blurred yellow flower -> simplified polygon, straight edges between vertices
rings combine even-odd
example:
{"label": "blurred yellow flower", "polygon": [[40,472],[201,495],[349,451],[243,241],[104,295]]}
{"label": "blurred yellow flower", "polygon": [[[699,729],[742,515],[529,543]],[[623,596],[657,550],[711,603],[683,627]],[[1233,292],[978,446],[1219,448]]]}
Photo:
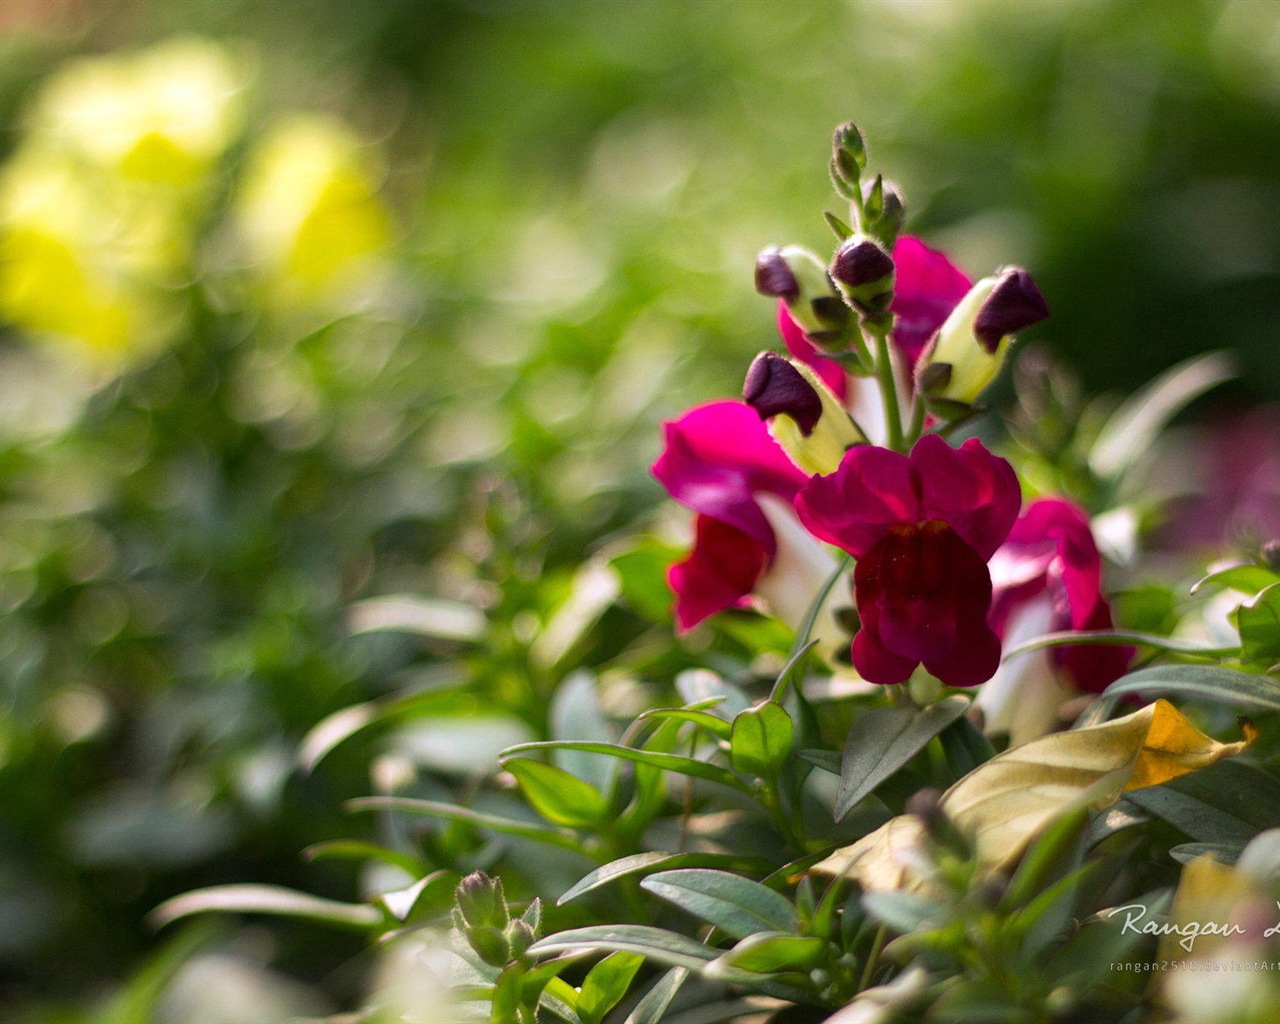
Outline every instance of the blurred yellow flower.
{"label": "blurred yellow flower", "polygon": [[359,285],[378,262],[376,258],[391,240],[391,218],[377,191],[383,170],[360,139],[342,123],[321,115],[299,115],[275,127],[250,156],[236,204],[236,219],[252,259],[258,263],[285,300],[313,301],[326,293]]}
{"label": "blurred yellow flower", "polygon": [[37,102],[32,119],[32,133],[98,167],[140,181],[186,184],[197,180],[218,160],[240,125],[244,72],[223,48],[208,41],[186,38],[171,40],[134,55],[85,58],[67,64],[48,84]]}
{"label": "blurred yellow flower", "polygon": [[33,334],[63,343],[95,368],[113,372],[169,339],[184,307],[177,287],[190,280],[196,227],[202,203],[214,193],[212,172],[240,125],[241,68],[224,49],[207,42],[182,38],[133,55],[84,58],[69,63],[49,80],[33,104],[22,144],[0,172],[0,316]]}

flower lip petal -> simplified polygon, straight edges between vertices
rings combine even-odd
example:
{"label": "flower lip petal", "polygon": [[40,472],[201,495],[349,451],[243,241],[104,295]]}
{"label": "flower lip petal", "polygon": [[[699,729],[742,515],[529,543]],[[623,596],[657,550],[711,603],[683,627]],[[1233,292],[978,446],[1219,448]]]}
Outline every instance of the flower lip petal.
{"label": "flower lip petal", "polygon": [[819,538],[837,545],[858,558],[863,557],[895,524],[916,524],[920,518],[918,482],[907,457],[888,449],[870,446],[859,446],[847,451],[835,473],[811,478],[796,496],[795,506],[802,523]]}
{"label": "flower lip petal", "polygon": [[911,464],[920,479],[922,517],[939,519],[949,524],[986,563],[1004,541],[1016,521],[1021,504],[1021,490],[1016,474],[1007,461],[992,454],[976,439],[967,440],[959,449],[953,449],[937,434],[928,434],[921,438],[911,453]]}
{"label": "flower lip petal", "polygon": [[720,401],[694,408],[677,420],[664,424],[666,447],[650,471],[677,501],[700,513],[734,526],[773,552],[773,533],[752,495],[762,490],[790,500],[808,477],[792,463],[752,409],[738,401]]}
{"label": "flower lip petal", "polygon": [[675,614],[678,632],[686,632],[711,615],[729,608],[742,606],[748,599],[769,560],[770,552],[748,534],[725,522],[700,514],[696,520],[694,545],[687,559],[671,566],[668,572],[668,583],[675,596]]}
{"label": "flower lip petal", "polygon": [[757,356],[750,366],[744,384],[743,398],[745,402],[755,410],[762,420],[767,420],[776,415],[784,414],[793,418],[805,437],[810,435],[822,415],[822,401],[816,390],[790,362],[775,353],[766,351]]}

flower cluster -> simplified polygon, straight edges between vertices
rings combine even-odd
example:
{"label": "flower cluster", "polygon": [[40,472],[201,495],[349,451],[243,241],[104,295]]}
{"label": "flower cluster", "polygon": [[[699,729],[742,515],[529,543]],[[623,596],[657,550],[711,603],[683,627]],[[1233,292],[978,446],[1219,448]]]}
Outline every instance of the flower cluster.
{"label": "flower cluster", "polygon": [[[756,289],[777,299],[778,328],[785,352],[761,352],[747,374],[742,401],[713,401],[665,425],[665,447],[652,472],[674,498],[696,513],[693,550],[669,571],[678,628],[684,632],[723,609],[759,605],[797,627],[838,565],[835,547],[853,559],[852,594],[856,617],[835,614],[849,599],[838,585],[818,612],[815,629],[828,653],[843,651],[860,677],[877,684],[902,684],[921,667],[945,685],[967,687],[988,683],[981,702],[994,728],[1044,731],[1056,710],[1053,698],[1075,690],[1097,691],[1122,674],[1133,652],[1128,648],[1086,644],[1012,659],[1002,666],[1003,651],[1045,632],[1110,630],[1112,614],[1101,589],[1101,560],[1085,512],[1064,497],[1041,497],[1025,505],[1014,468],[973,436],[955,448],[947,439],[974,416],[981,395],[1000,371],[1014,334],[1048,316],[1046,302],[1027,271],[1011,266],[975,283],[943,254],[913,236],[897,236],[904,210],[897,189],[878,178],[868,185],[859,181],[865,158],[845,125],[837,131],[833,178],[851,202],[852,228],[832,217],[842,241],[828,264],[801,247],[767,248],[756,263]],[[852,617],[857,630],[832,642]]]}

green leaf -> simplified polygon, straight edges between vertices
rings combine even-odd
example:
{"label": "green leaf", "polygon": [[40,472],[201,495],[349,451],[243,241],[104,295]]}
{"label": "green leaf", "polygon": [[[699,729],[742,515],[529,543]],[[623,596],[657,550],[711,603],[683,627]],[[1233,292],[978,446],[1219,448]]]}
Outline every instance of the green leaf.
{"label": "green leaf", "polygon": [[563,741],[545,741],[517,745],[504,752],[503,760],[518,753],[543,750],[570,749],[602,754],[675,773],[718,783],[743,792],[750,792],[749,788],[740,778],[721,766],[679,755],[628,747],[617,744]]}
{"label": "green leaf", "polygon": [[436,908],[444,910],[451,904],[457,877],[455,873],[437,869],[406,888],[382,893],[377,900],[397,921],[409,922],[422,905],[431,908],[431,898],[434,894],[437,898]]}
{"label": "green leaf", "polygon": [[1255,564],[1246,564],[1233,566],[1210,573],[1195,583],[1190,590],[1191,595],[1208,586],[1218,586],[1228,588],[1247,595],[1253,595],[1280,581],[1280,575],[1268,567]]}
{"label": "green leaf", "polygon": [[861,801],[915,756],[937,735],[966,711],[971,703],[966,697],[954,695],[921,709],[902,706],[869,709],[854,720],[845,746],[840,775],[840,785],[834,808],[835,820],[840,821]]}
{"label": "green leaf", "polygon": [[707,709],[729,722],[742,711],[751,706],[752,702],[743,691],[716,673],[706,669],[691,669],[680,673],[675,680],[676,689],[686,705],[701,705],[712,700],[718,701]]}
{"label": "green leaf", "polygon": [[1244,848],[1242,844],[1234,843],[1208,842],[1195,842],[1175,845],[1169,851],[1170,857],[1184,865],[1199,857],[1209,854],[1224,864],[1235,864]]}
{"label": "green leaf", "polygon": [[1269,667],[1280,661],[1280,583],[1275,583],[1262,590],[1253,599],[1242,604],[1236,609],[1233,616],[1241,638],[1242,655],[1246,659]]}
{"label": "green leaf", "polygon": [[677,967],[668,971],[657,980],[626,1019],[623,1024],[660,1024],[664,1019],[668,1008],[689,974],[688,968]]}
{"label": "green leaf", "polygon": [[1065,630],[1040,635],[1004,651],[1002,661],[1027,652],[1045,648],[1067,646],[1117,646],[1140,645],[1171,653],[1218,657],[1235,652],[1238,647],[1209,647],[1198,641],[1186,641],[1160,635],[1128,630],[1110,630],[1084,631]]}
{"label": "green leaf", "polygon": [[1048,824],[1040,835],[1029,846],[1007,887],[1001,903],[1012,910],[1026,905],[1041,891],[1076,868],[1083,854],[1083,837],[1090,820],[1088,807],[1073,807]]}
{"label": "green leaf", "polygon": [[782,895],[754,881],[732,873],[718,870],[693,868],[663,871],[645,878],[640,884],[642,888],[664,899],[690,914],[737,939],[762,931],[789,932],[796,928],[795,907]]}
{"label": "green leaf", "polygon": [[939,738],[948,764],[957,780],[996,756],[996,751],[985,735],[963,714],[940,733]]}
{"label": "green leaf", "polygon": [[526,799],[534,809],[551,823],[571,828],[586,830],[596,829],[609,817],[610,809],[607,800],[594,788],[576,776],[551,764],[524,758],[512,758],[503,762],[503,767],[516,778]]}
{"label": "green leaf", "polygon": [[425,873],[425,866],[418,858],[368,842],[353,840],[337,840],[318,843],[304,849],[301,854],[306,860],[313,861],[334,859],[375,861],[397,868],[411,877],[418,877]]}
{"label": "green leaf", "polygon": [[460,667],[447,662],[445,672],[439,675],[433,684],[417,688],[401,696],[380,699],[349,706],[327,716],[308,731],[299,746],[297,758],[304,772],[310,772],[336,747],[369,726],[411,718],[440,709],[456,699],[456,689],[466,683],[465,671]]}
{"label": "green leaf", "polygon": [[1074,728],[1078,729],[1104,721],[1122,698],[1131,695],[1150,697],[1170,695],[1197,698],[1224,704],[1244,711],[1261,712],[1280,712],[1280,682],[1268,677],[1212,666],[1166,665],[1143,669],[1125,676],[1110,685],[1086,710],[1076,722]]}
{"label": "green leaf", "polygon": [[373,928],[383,922],[383,917],[374,907],[363,904],[350,904],[322,898],[279,886],[248,884],[232,884],[193,890],[166,901],[152,911],[148,918],[153,927],[159,928],[185,917],[206,912],[267,914],[319,921],[339,926],[361,929]]}
{"label": "green leaf", "polygon": [[621,878],[662,868],[710,867],[747,872],[768,871],[772,864],[760,858],[734,855],[703,853],[687,853],[643,852],[615,860],[592,871],[577,882],[559,898],[556,905],[562,905],[602,886]]}
{"label": "green leaf", "polygon": [[[576,672],[563,681],[557,689],[553,698],[549,716],[552,739],[560,740],[613,741],[614,734],[600,705],[596,678],[589,672]],[[553,757],[553,763],[604,794],[608,794],[616,778],[618,765],[616,760],[574,751],[557,751]]]}
{"label": "green leaf", "polygon": [[383,631],[405,632],[434,638],[460,642],[478,642],[487,630],[487,618],[479,608],[462,602],[410,594],[376,596],[355,602],[348,607],[348,626],[354,634]]}
{"label": "green leaf", "polygon": [[1223,761],[1156,787],[1131,791],[1125,797],[1143,809],[1174,826],[1194,841],[1243,845],[1260,832],[1280,821],[1280,780],[1270,773],[1238,760]]}
{"label": "green leaf", "polygon": [[412,798],[375,796],[355,799],[347,802],[346,807],[353,811],[398,810],[467,824],[500,833],[538,841],[546,844],[581,853],[583,843],[572,833],[529,822],[518,821],[476,811],[456,805]]}
{"label": "green leaf", "polygon": [[584,1024],[600,1024],[608,1012],[626,995],[636,974],[644,962],[644,958],[637,954],[618,952],[609,955],[592,968],[582,983],[578,996],[576,1010]]}
{"label": "green leaf", "polygon": [[902,934],[934,929],[945,923],[949,916],[943,907],[919,896],[903,892],[867,892],[862,895],[861,904],[867,913],[896,932]]}
{"label": "green leaf", "polygon": [[1235,376],[1233,361],[1228,353],[1219,351],[1198,356],[1181,363],[1162,374],[1123,403],[1109,418],[1098,435],[1089,456],[1089,467],[1096,476],[1105,479],[1119,477],[1137,459],[1146,456],[1160,432],[1177,412],[1201,394]]}
{"label": "green leaf", "polygon": [[842,761],[840,753],[831,750],[821,749],[803,749],[797,754],[800,759],[830,774],[839,775]]}
{"label": "green leaf", "polygon": [[731,734],[732,724],[724,719],[705,711],[683,708],[676,709],[662,708],[646,711],[639,716],[639,720],[674,720],[694,724],[706,730],[718,739],[727,741]]}
{"label": "green leaf", "polygon": [[791,752],[795,731],[794,722],[782,706],[770,700],[739,713],[734,719],[731,732],[731,761],[735,769],[741,773],[768,778],[774,777]]}
{"label": "green leaf", "polygon": [[715,957],[718,951],[683,935],[656,927],[637,925],[603,925],[568,930],[548,937],[530,946],[528,952],[534,956],[562,953],[606,951],[633,953],[665,965],[700,970]]}
{"label": "green leaf", "polygon": [[799,936],[792,933],[776,932],[758,932],[747,937],[706,967],[704,972],[710,977],[730,977],[736,972],[743,971],[755,974],[767,974],[785,972],[806,972],[822,963],[830,948],[826,939],[815,936]]}

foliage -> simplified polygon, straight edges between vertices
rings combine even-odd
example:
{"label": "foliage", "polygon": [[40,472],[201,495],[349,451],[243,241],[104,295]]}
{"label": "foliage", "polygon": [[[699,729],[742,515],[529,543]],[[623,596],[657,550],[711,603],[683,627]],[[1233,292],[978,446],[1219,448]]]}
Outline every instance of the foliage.
{"label": "foliage", "polygon": [[[278,1016],[436,1000],[457,952],[475,974],[459,998],[582,1021],[669,1020],[700,1002],[731,1018],[793,1004],[820,1020],[854,996],[888,1014],[1117,1012],[1137,1000],[1144,976],[1093,978],[1110,938],[1088,915],[1128,892],[1172,891],[1180,865],[1207,851],[1232,858],[1270,817],[1274,572],[1256,536],[1228,537],[1238,564],[1189,589],[1205,558],[1147,561],[1178,512],[1150,458],[1182,404],[1231,375],[1223,357],[1196,359],[1113,412],[1041,350],[1021,352],[1004,447],[1030,493],[1067,493],[1086,507],[1112,568],[1117,645],[1138,645],[1141,668],[1089,705],[1082,727],[1167,695],[1223,741],[1245,713],[1262,732],[1247,754],[1047,830],[1031,849],[1053,864],[1001,896],[1002,877],[977,882],[961,836],[936,838],[944,882],[928,908],[804,872],[898,816],[920,788],[948,789],[995,753],[963,695],[921,690],[908,702],[859,688],[793,637],[826,629],[738,610],[673,640],[665,573],[684,536],[644,478],[658,419],[733,385],[771,329],[745,270],[755,250],[802,225],[820,243],[821,131],[852,109],[866,116],[878,157],[923,205],[910,223],[976,267],[1011,258],[1034,268],[1055,310],[1050,340],[1082,370],[1087,388],[1127,387],[1211,343],[1241,352],[1240,392],[1275,388],[1266,332],[1276,270],[1268,178],[1274,154],[1273,72],[1249,5],[1180,4],[1153,37],[1140,10],[1116,3],[1007,19],[996,4],[964,21],[887,4],[748,4],[737,16],[643,4],[626,12],[548,4],[262,3],[152,3],[130,20],[7,39],[0,103],[12,116],[0,186],[2,594],[0,735],[3,999],[42,1019],[181,1019],[213,989]],[[456,885],[480,871],[503,880],[506,921],[448,935]],[[269,929],[177,925],[155,937],[155,923],[213,907],[274,916]],[[368,943],[383,952],[373,979],[344,964]],[[1213,799],[1226,786],[1259,794],[1260,808]],[[1121,51],[1141,35],[1140,63]]]}

